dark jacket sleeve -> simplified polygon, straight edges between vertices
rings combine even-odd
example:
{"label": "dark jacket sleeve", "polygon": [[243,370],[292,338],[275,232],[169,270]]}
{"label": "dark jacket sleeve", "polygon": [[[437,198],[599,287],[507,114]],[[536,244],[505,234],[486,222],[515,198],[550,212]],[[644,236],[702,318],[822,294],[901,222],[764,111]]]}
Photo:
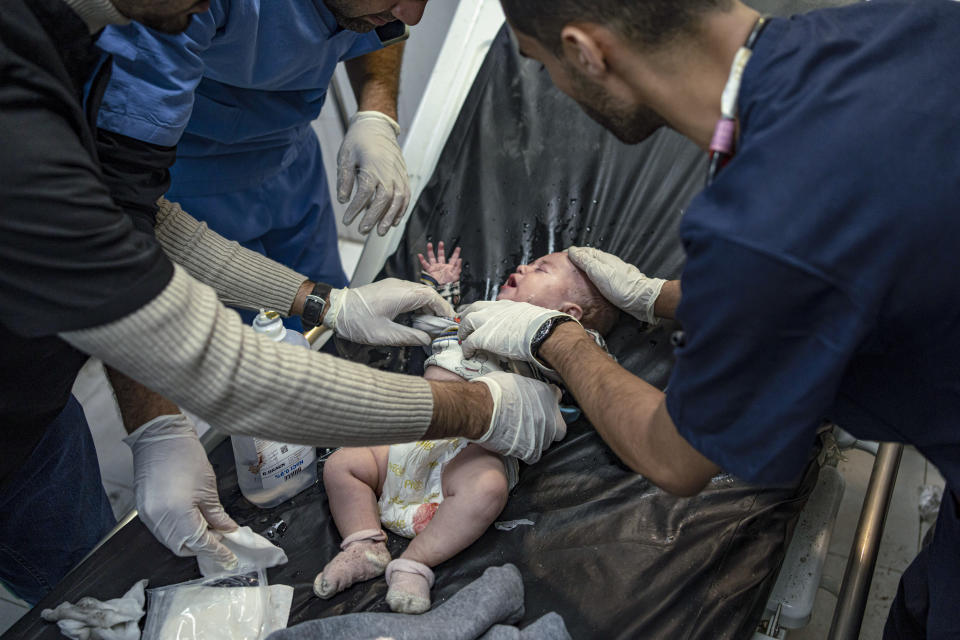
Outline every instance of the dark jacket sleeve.
{"label": "dark jacket sleeve", "polygon": [[170,185],[170,169],[176,158],[176,148],[156,145],[103,129],[97,129],[97,150],[105,182],[113,199],[131,218],[136,229],[152,234],[156,220],[157,200],[166,193]]}
{"label": "dark jacket sleeve", "polygon": [[104,179],[83,111],[62,79],[25,60],[0,57],[0,150],[0,285],[0,321],[9,331],[25,337],[45,336],[111,322],[140,308],[158,295],[172,277],[173,268],[152,231],[140,232],[114,202]]}

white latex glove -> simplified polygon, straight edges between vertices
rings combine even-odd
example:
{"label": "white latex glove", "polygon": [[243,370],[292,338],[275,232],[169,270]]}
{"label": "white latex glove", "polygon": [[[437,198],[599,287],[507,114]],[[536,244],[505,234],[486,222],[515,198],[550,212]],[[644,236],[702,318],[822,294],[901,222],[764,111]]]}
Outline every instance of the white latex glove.
{"label": "white latex glove", "polygon": [[491,352],[509,360],[525,361],[545,372],[553,372],[535,358],[531,351],[531,343],[541,326],[550,319],[559,316],[571,317],[566,314],[523,302],[501,300],[501,301],[473,303],[461,311],[461,319],[459,335],[464,356],[469,359],[477,351]]}
{"label": "white latex glove", "polygon": [[655,325],[658,321],[654,314],[654,304],[666,280],[647,276],[634,266],[611,254],[590,247],[570,247],[567,251],[569,257],[574,264],[584,271],[603,296],[615,306],[640,320]]}
{"label": "white latex glove", "polygon": [[203,556],[208,563],[214,563],[226,572],[238,567],[238,559],[210,529],[224,532],[236,530],[239,525],[223,510],[217,491],[216,477],[191,421],[182,414],[161,416],[146,423],[124,440],[133,450],[135,493],[140,519],[158,540],[178,556]]}
{"label": "white latex glove", "polygon": [[89,597],[83,597],[74,604],[65,601],[53,609],[44,609],[41,613],[41,618],[48,622],[56,622],[63,635],[74,640],[138,640],[140,636],[139,621],[144,615],[145,587],[148,581],[144,579],[134,584],[122,597],[104,601]]}
{"label": "white latex glove", "polygon": [[485,435],[476,442],[485,448],[498,453],[516,457],[530,464],[537,462],[544,451],[555,441],[562,440],[566,434],[566,425],[559,410],[558,402],[562,394],[557,387],[540,381],[505,372],[494,372],[471,380],[471,383],[485,383],[492,393],[494,405],[491,424]]}
{"label": "white latex glove", "polygon": [[359,232],[366,234],[377,224],[379,235],[383,236],[392,225],[399,225],[410,198],[407,170],[398,141],[400,125],[388,116],[378,111],[361,111],[353,116],[338,154],[337,194],[339,202],[347,203],[356,181],[356,192],[344,214],[343,223],[348,226],[363,209],[367,211],[359,223]]}
{"label": "white latex glove", "polygon": [[432,339],[426,332],[392,322],[399,313],[424,310],[439,316],[453,317],[454,309],[430,286],[389,278],[356,288],[333,289],[330,293],[330,306],[323,319],[323,325],[332,330],[339,336],[360,344],[392,346],[415,345],[428,346]]}
{"label": "white latex glove", "polygon": [[[238,572],[269,568],[287,563],[288,559],[283,549],[274,545],[266,538],[252,531],[249,526],[244,526],[232,531],[224,533],[215,530],[210,533],[233,552],[239,561]],[[209,556],[201,555],[197,557],[201,575],[208,576],[223,572],[223,567],[212,561]]]}

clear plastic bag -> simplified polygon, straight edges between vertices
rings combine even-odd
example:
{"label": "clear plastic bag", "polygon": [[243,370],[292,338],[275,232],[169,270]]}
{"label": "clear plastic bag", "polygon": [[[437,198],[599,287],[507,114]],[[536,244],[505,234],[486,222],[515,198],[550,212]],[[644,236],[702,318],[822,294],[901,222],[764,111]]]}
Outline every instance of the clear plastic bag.
{"label": "clear plastic bag", "polygon": [[286,614],[289,610],[292,588],[282,586],[268,587],[265,572],[261,570],[246,573],[217,575],[174,585],[147,590],[148,603],[146,620],[143,636],[143,640],[261,640],[275,630],[286,628]]}

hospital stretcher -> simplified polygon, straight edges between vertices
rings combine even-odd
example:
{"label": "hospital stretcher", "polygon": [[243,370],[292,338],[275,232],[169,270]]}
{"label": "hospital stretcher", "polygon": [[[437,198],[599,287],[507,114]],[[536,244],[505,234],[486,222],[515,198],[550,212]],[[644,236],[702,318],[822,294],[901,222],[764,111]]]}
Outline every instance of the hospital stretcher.
{"label": "hospital stretcher", "polygon": [[[524,468],[500,521],[533,521],[506,531],[493,527],[471,548],[436,569],[435,603],[443,600],[491,566],[513,561],[525,576],[527,623],[548,611],[560,612],[574,638],[783,638],[788,629],[806,624],[820,572],[808,570],[824,555],[844,484],[830,462],[831,438],[824,434],[825,447],[812,448],[805,474],[790,486],[756,488],[726,474],[714,478],[702,494],[691,498],[672,498],[623,466],[583,418],[571,425],[567,439],[550,449],[539,464]],[[552,89],[544,71],[516,56],[496,0],[463,0],[405,145],[415,204],[405,224],[383,238],[370,237],[352,283],[359,285],[387,275],[411,279],[420,272],[414,255],[429,239],[463,246],[465,300],[487,298],[515,264],[567,245],[589,243],[615,253],[660,277],[677,277],[684,259],[675,230],[685,206],[703,185],[706,157],[689,142],[666,130],[636,148],[621,145]],[[291,562],[268,572],[270,581],[296,587],[289,623],[363,610],[387,611],[383,579],[357,585],[327,602],[312,596],[312,581],[340,544],[321,483],[274,509],[260,511],[239,495],[229,444],[214,432],[206,436],[225,508],[241,523],[263,532],[282,519],[288,527],[277,543],[286,550]],[[171,584],[197,577],[195,560],[174,557],[150,535],[133,513],[32,612],[10,629],[6,638],[56,638],[57,629],[39,620],[38,609],[83,596],[115,597],[139,578],[148,577],[153,585]],[[856,638],[899,459],[898,445],[881,445],[836,612],[830,638]],[[622,365],[659,387],[666,385],[671,365],[670,322],[653,329],[626,321],[608,338]],[[424,356],[419,350],[367,349],[339,342],[341,352],[380,367],[416,374]],[[770,13],[811,8],[813,3],[751,3]],[[391,535],[387,545],[395,555],[407,542]]]}

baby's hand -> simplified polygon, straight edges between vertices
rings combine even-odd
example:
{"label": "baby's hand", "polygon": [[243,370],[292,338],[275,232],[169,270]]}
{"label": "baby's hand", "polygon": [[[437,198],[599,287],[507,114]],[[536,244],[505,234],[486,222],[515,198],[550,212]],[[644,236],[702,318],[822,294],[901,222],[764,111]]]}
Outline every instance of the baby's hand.
{"label": "baby's hand", "polygon": [[462,264],[459,246],[455,249],[447,262],[443,241],[439,242],[436,257],[433,251],[433,244],[428,242],[426,250],[427,258],[422,254],[417,254],[421,265],[424,272],[433,278],[441,285],[458,281],[460,277]]}

